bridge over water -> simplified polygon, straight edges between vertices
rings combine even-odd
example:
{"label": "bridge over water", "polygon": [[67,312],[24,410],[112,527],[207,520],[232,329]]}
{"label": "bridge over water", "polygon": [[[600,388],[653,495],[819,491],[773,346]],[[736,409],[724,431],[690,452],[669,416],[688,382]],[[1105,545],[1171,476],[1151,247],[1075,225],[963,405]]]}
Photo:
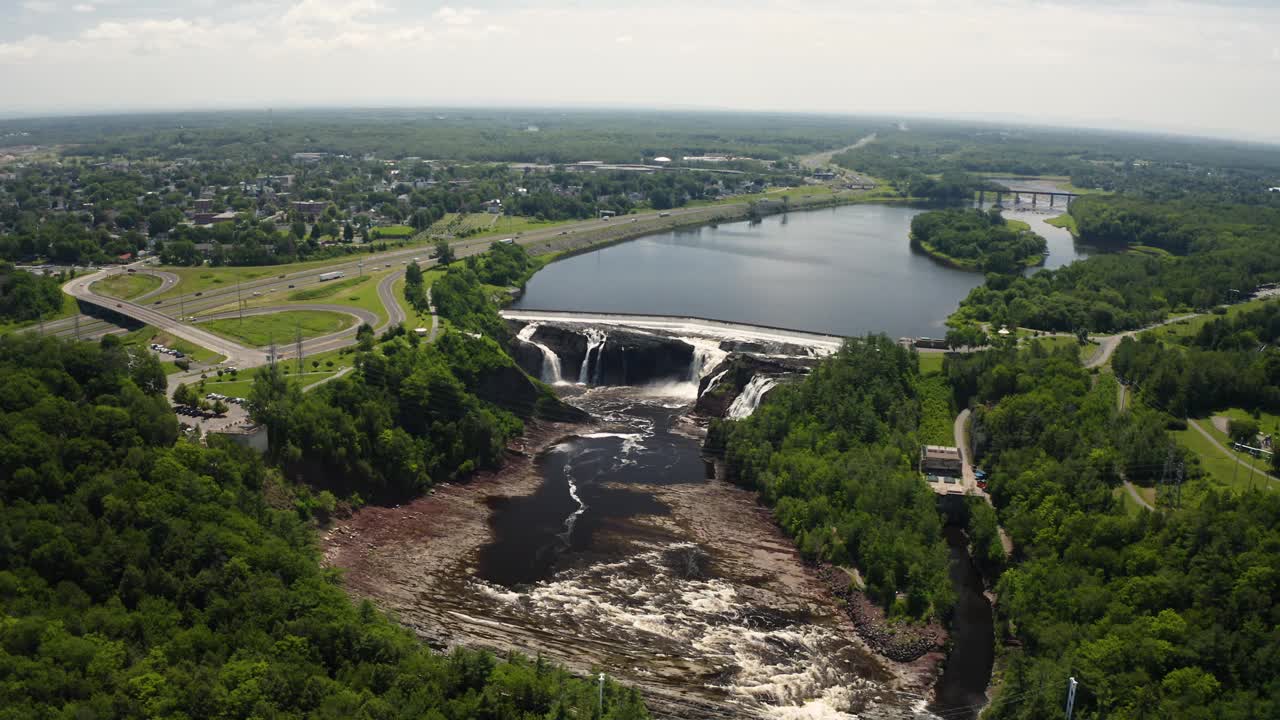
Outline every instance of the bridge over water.
{"label": "bridge over water", "polygon": [[1002,190],[979,190],[979,204],[985,203],[986,194],[992,194],[996,196],[996,205],[1003,205],[1004,196],[1010,195],[1015,203],[1021,202],[1023,197],[1030,196],[1032,206],[1037,206],[1041,197],[1047,197],[1049,207],[1055,207],[1057,201],[1061,198],[1063,206],[1069,206],[1080,194],[1064,191],[1049,191],[1038,189],[1009,188]]}

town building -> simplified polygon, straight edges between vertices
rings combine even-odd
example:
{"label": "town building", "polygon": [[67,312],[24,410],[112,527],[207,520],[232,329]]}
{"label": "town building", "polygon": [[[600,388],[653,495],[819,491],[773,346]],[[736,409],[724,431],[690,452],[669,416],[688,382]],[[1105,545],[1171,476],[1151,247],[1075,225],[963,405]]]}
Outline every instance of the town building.
{"label": "town building", "polygon": [[960,450],[955,447],[932,445],[921,445],[920,468],[923,473],[930,474],[958,475],[962,472],[963,462]]}

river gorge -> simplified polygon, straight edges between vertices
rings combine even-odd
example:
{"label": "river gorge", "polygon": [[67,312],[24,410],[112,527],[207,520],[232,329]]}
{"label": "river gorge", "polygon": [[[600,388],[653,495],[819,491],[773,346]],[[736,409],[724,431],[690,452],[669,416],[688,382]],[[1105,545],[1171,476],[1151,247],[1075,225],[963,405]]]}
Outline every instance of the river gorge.
{"label": "river gorge", "polygon": [[[539,271],[508,315],[517,363],[593,419],[586,424],[532,424],[504,469],[464,484],[445,485],[403,507],[366,509],[329,530],[324,544],[327,561],[346,570],[348,588],[377,602],[436,646],[473,645],[543,655],[582,673],[604,672],[643,691],[655,718],[828,718],[975,717],[984,699],[992,660],[991,612],[960,532],[950,532],[953,584],[960,598],[951,664],[937,679],[944,656],[940,645],[906,662],[889,661],[868,646],[818,570],[805,563],[752,493],[723,481],[700,449],[707,416],[748,417],[776,384],[796,378],[847,335],[884,331],[892,336],[942,336],[944,319],[983,277],[938,265],[909,249],[906,232],[917,209],[902,206],[853,205],[649,236],[570,257]],[[1049,243],[1058,260],[1076,248],[1060,237]],[[690,318],[664,325],[635,315]]]}

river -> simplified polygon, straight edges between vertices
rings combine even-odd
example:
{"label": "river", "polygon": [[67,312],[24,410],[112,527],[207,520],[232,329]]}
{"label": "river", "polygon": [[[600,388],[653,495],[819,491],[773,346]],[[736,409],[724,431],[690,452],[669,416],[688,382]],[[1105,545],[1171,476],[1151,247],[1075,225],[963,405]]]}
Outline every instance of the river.
{"label": "river", "polygon": [[[960,599],[952,658],[933,696],[928,656],[912,664],[891,663],[866,648],[850,621],[752,494],[711,476],[701,453],[701,429],[686,415],[697,391],[690,382],[647,387],[585,387],[560,383],[556,392],[596,418],[593,426],[537,440],[496,479],[445,488],[404,508],[368,511],[327,537],[326,557],[348,570],[348,586],[388,607],[419,634],[441,645],[466,644],[544,655],[582,673],[601,670],[642,690],[656,717],[695,718],[759,717],[801,720],[920,717],[972,718],[985,695],[992,654],[991,615],[962,536],[949,529],[953,584]],[[893,335],[941,336],[944,319],[983,276],[947,268],[909,250],[907,231],[917,208],[860,204],[656,235],[582,254],[552,264],[532,278],[518,308],[692,316],[845,335],[884,331]],[[567,367],[563,377],[582,377],[580,369]]]}
{"label": "river", "polygon": [[[908,247],[910,220],[924,210],[898,205],[857,204],[767,217],[757,222],[743,221],[663,233],[591,251],[553,263],[532,278],[514,308],[523,309],[689,316],[850,336],[883,331],[895,336],[940,337],[945,334],[944,322],[970,290],[982,283],[983,275],[945,267]],[[1007,213],[1012,218],[1028,221],[1050,244],[1045,267],[1057,267],[1083,256],[1067,231],[1042,222],[1049,216],[1029,209]]]}

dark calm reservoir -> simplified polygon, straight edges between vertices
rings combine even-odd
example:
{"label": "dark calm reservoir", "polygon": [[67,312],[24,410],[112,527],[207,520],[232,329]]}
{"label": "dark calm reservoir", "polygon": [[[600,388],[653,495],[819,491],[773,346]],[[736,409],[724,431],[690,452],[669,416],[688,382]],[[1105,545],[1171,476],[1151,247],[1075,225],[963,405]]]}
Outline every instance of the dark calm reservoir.
{"label": "dark calm reservoir", "polygon": [[744,221],[654,235],[597,250],[551,264],[533,277],[516,307],[530,309],[691,316],[844,335],[885,332],[893,336],[940,336],[946,333],[943,322],[969,291],[983,281],[982,275],[947,268],[911,251],[908,241],[910,219],[923,210],[901,206],[853,205],[767,217],[758,223]]}

